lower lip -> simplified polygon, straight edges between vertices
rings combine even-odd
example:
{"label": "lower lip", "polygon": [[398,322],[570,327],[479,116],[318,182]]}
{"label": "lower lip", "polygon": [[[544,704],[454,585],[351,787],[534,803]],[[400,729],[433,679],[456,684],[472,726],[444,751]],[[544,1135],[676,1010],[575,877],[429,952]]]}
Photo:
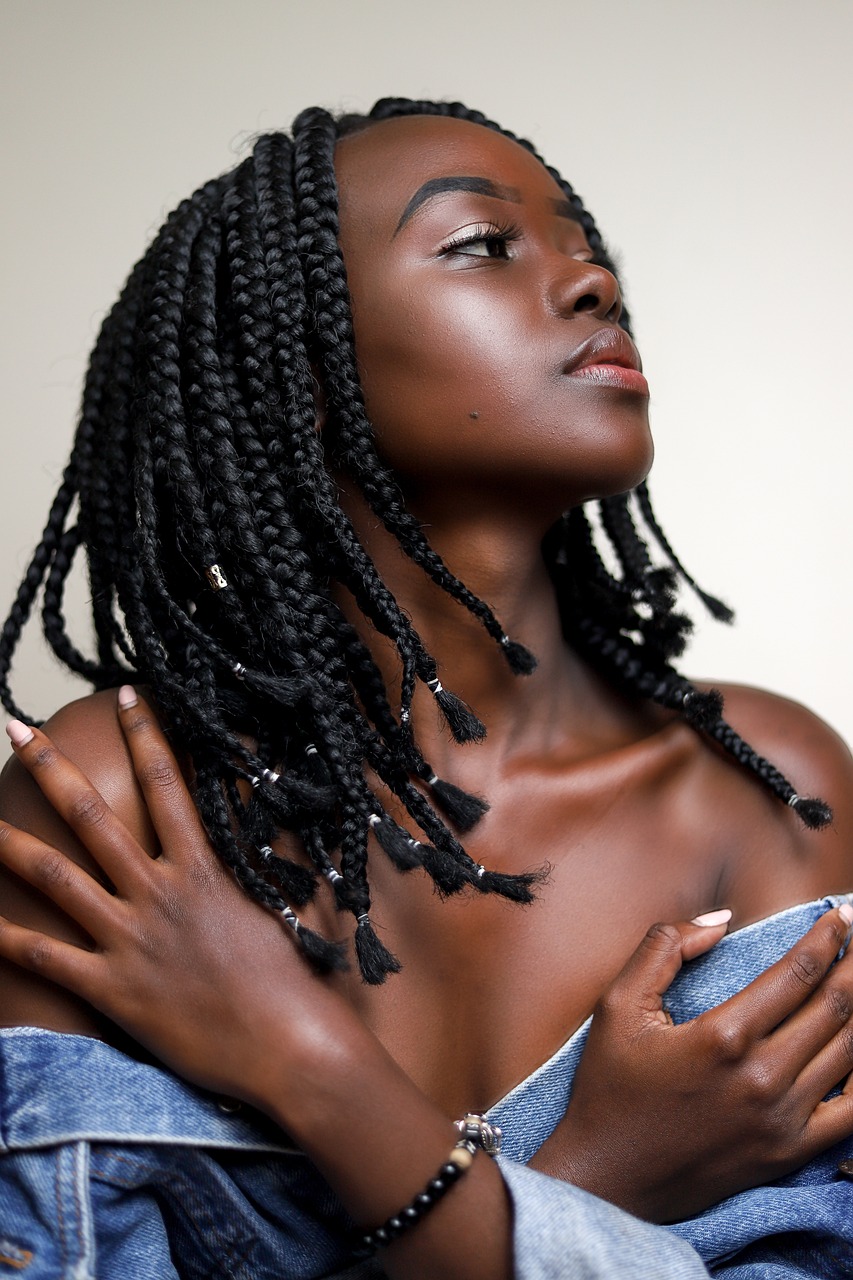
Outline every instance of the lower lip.
{"label": "lower lip", "polygon": [[575,379],[586,381],[596,385],[616,388],[649,397],[649,387],[645,376],[637,370],[628,367],[606,364],[586,365],[573,371],[569,376]]}

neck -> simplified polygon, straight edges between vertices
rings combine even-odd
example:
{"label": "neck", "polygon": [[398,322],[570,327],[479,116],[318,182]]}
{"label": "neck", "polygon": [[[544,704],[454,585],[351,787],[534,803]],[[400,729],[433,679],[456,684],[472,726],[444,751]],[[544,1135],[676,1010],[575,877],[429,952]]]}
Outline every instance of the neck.
{"label": "neck", "polygon": [[[548,751],[581,734],[593,710],[600,721],[604,685],[567,646],[562,633],[554,588],[541,555],[542,523],[477,509],[474,503],[459,503],[452,520],[445,509],[440,522],[423,521],[432,545],[453,573],[480,599],[486,601],[511,639],[524,644],[537,657],[537,669],[527,677],[512,673],[501,648],[467,609],[436,585],[402,553],[398,544],[379,524],[358,495],[344,490],[342,502],[385,584],[411,619],[426,648],[437,659],[440,682],[467,703],[487,727],[487,741],[476,756],[494,766],[497,759]],[[421,747],[436,766],[460,749],[451,742],[430,692],[419,684],[412,709],[413,721]],[[382,673],[395,711],[399,709],[400,681],[399,660],[391,643],[368,626],[348,595],[342,591],[339,602],[371,651]]]}

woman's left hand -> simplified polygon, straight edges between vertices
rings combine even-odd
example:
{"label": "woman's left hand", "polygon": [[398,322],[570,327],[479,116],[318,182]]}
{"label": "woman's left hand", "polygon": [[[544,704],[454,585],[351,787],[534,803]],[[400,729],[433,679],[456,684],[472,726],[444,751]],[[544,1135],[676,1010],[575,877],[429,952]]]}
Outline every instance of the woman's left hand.
{"label": "woman's left hand", "polygon": [[42,732],[13,722],[9,731],[17,755],[57,811],[88,848],[114,892],[58,850],[5,823],[0,823],[0,862],[50,898],[93,939],[91,951],[0,919],[0,956],[64,986],[95,1006],[180,1074],[210,1090],[233,1093],[257,1104],[271,1085],[265,1077],[263,1046],[270,1040],[276,1044],[276,1088],[280,1088],[289,1053],[297,1063],[301,1049],[356,1018],[348,1004],[303,960],[283,919],[249,899],[214,853],[174,756],[150,708],[128,686],[119,699],[119,719],[161,849],[160,857],[151,857],[131,835],[86,778]]}

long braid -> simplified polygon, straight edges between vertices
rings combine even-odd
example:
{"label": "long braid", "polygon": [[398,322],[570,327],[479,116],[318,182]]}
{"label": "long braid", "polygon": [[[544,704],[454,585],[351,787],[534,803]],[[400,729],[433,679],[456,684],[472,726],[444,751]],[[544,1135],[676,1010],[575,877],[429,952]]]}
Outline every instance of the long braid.
{"label": "long braid", "polygon": [[[149,683],[177,746],[193,758],[198,808],[219,854],[249,894],[280,915],[305,953],[322,969],[342,964],[341,948],[307,929],[295,912],[327,880],[341,909],[353,913],[357,959],[365,981],[379,982],[400,966],[372,928],[369,873],[373,839],[402,873],[422,867],[443,894],[473,889],[527,902],[541,873],[504,877],[474,863],[454,833],[472,827],[488,805],[437,776],[419,748],[410,712],[417,681],[428,686],[458,741],[481,737],[484,726],[440,683],[435,659],[384,582],[341,506],[333,471],[347,476],[411,561],[482,624],[517,673],[533,669],[532,654],[508,638],[489,605],[458,580],[430,545],[377,448],[359,384],[346,273],[339,244],[334,149],[339,137],[397,115],[443,115],[500,130],[493,121],[460,105],[385,99],[366,117],[334,117],[315,108],[299,115],[291,138],[268,134],[232,173],[206,184],[172,214],[136,269],[104,324],[91,360],[73,455],[0,637],[0,694],[8,710],[21,717],[7,682],[12,658],[40,591],[44,631],[60,659],[100,689],[130,676]],[[675,609],[674,578],[686,580],[718,617],[726,612],[687,575],[656,521],[644,484],[635,493],[599,503],[598,522],[612,546],[613,566],[604,563],[587,512],[569,512],[547,536],[542,550],[555,584],[566,636],[609,680],[684,715],[814,827],[829,819],[825,805],[798,797],[790,783],[726,725],[718,697],[695,690],[670,664],[690,625]],[[86,547],[98,653],[88,658],[68,636],[63,609],[64,586],[78,546]],[[392,643],[400,660],[402,696],[398,714],[370,651],[335,599],[335,588],[345,588],[364,618]],[[614,269],[596,224],[571,186],[549,168],[577,215],[599,264]],[[413,838],[385,809],[390,793],[426,840]],[[669,567],[658,568],[631,512],[635,505]],[[328,427],[318,432],[315,374],[328,406]],[[284,832],[305,849],[302,860],[274,846]]]}

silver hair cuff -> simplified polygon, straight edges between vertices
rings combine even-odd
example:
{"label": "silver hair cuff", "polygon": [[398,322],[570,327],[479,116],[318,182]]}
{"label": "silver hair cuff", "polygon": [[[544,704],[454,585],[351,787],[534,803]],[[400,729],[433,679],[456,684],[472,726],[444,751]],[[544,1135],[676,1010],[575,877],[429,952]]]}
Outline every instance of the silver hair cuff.
{"label": "silver hair cuff", "polygon": [[216,591],[229,587],[229,583],[218,563],[214,563],[204,568],[205,575],[211,587]]}

